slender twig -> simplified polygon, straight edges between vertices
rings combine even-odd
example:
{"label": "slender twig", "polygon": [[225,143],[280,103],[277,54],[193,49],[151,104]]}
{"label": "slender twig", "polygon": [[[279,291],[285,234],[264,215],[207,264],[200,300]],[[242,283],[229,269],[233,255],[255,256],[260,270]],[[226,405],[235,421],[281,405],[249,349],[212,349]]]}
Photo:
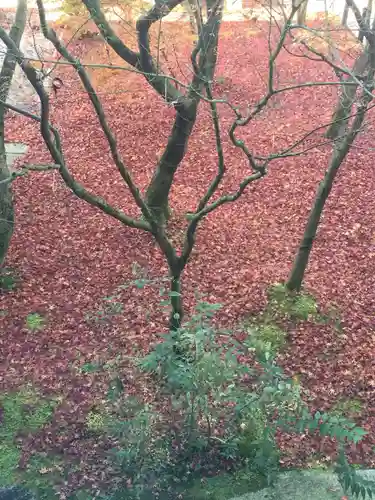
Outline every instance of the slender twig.
{"label": "slender twig", "polygon": [[53,29],[48,28],[46,20],[45,12],[42,0],[37,0],[37,4],[41,23],[41,29],[46,39],[50,41],[61,56],[65,58],[75,69],[84,87],[88,94],[100,123],[102,129],[107,139],[112,155],[113,160],[123,179],[127,185],[137,205],[148,222],[153,226],[153,217],[148,207],[142,197],[138,188],[135,184],[130,173],[123,160],[118,150],[117,142],[107,121],[104,110],[86,71],[81,65],[79,60],[73,57],[59,38]]}
{"label": "slender twig", "polygon": [[[0,38],[15,56],[18,63],[38,95],[41,103],[41,116],[36,119],[40,124],[41,133],[47,147],[55,163],[60,165],[60,173],[65,182],[77,196],[115,218],[124,224],[130,227],[151,231],[151,227],[148,222],[132,218],[128,216],[121,211],[109,205],[101,198],[89,192],[79,183],[72,176],[65,162],[62,152],[60,139],[56,140],[56,135],[51,128],[49,121],[49,98],[47,93],[44,88],[37,71],[25,58],[22,53],[10,38],[4,29],[0,27]],[[21,113],[33,119],[35,115],[28,113]],[[13,109],[17,111],[17,107],[12,107]],[[51,136],[51,131],[54,137]]]}
{"label": "slender twig", "polygon": [[11,175],[7,178],[0,181],[0,185],[10,183],[17,179],[19,177],[25,176],[26,175],[30,172],[43,172],[52,170],[56,170],[60,169],[60,165],[47,165],[49,164],[43,165],[35,165],[29,164],[31,165],[26,165],[22,166],[19,170],[12,171]]}

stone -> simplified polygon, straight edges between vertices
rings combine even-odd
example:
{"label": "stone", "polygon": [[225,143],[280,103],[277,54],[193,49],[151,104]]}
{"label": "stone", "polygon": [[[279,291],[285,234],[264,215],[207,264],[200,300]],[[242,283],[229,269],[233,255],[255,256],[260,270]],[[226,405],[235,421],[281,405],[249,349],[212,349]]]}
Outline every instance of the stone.
{"label": "stone", "polygon": [[[294,470],[280,474],[276,482],[272,487],[268,487],[256,492],[252,492],[238,497],[233,498],[230,500],[341,500],[345,497],[341,486],[335,473],[331,471],[317,470],[306,470],[302,471]],[[363,470],[357,472],[368,480],[373,480],[375,485],[375,470]],[[346,498],[350,500],[356,498],[347,493]]]}
{"label": "stone", "polygon": [[8,168],[11,168],[13,164],[17,159],[27,153],[27,146],[21,143],[6,143],[5,146],[6,155]]}

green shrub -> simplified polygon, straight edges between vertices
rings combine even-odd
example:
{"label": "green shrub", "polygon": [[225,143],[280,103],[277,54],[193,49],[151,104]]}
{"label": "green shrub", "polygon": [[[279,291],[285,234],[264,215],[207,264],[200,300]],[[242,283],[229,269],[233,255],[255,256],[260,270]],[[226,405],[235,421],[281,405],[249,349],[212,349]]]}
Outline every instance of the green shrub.
{"label": "green shrub", "polygon": [[[233,478],[242,473],[256,479],[258,485],[269,484],[278,470],[279,451],[275,437],[278,430],[306,433],[318,431],[321,435],[336,439],[341,450],[349,442],[357,444],[367,432],[345,418],[317,412],[312,416],[302,399],[300,386],[287,378],[276,364],[270,340],[284,338],[284,333],[274,325],[266,324],[265,334],[269,341],[257,353],[257,368],[248,366],[240,361],[241,356],[247,355],[252,341],[237,344],[230,334],[215,330],[210,320],[218,306],[200,302],[193,317],[178,330],[163,336],[164,341],[137,363],[142,370],[153,375],[163,402],[156,406],[145,405],[120,395],[117,404],[118,417],[109,427],[109,432],[115,436],[119,446],[114,452],[119,473],[123,480],[122,488],[110,498],[144,499],[160,497],[206,499],[225,499],[224,491],[231,496],[235,494]],[[356,491],[368,493],[371,488],[352,475],[352,469],[341,456],[338,466],[339,477],[345,489],[348,482]],[[217,478],[201,482],[203,478],[222,470],[224,464],[231,469],[232,476],[220,474]],[[297,303],[299,311],[312,311],[311,301]]]}
{"label": "green shrub", "polygon": [[[157,408],[126,399],[117,408],[120,413],[110,429],[120,444],[115,456],[125,482],[133,487],[127,487],[127,498],[142,498],[147,492],[152,495],[160,494],[164,491],[188,492],[196,477],[201,478],[221,469],[224,463],[230,464],[234,472],[243,471],[258,478],[258,483],[268,483],[277,469],[279,455],[275,439],[276,428],[275,409],[280,417],[298,413],[302,404],[299,387],[288,380],[279,368],[275,365],[273,351],[266,346],[280,346],[286,334],[274,325],[264,326],[265,343],[259,353],[260,370],[247,366],[239,361],[239,357],[247,353],[248,346],[235,344],[230,335],[222,334],[212,326],[211,319],[219,305],[200,302],[193,317],[178,331],[164,335],[164,341],[156,345],[153,351],[139,361],[140,369],[155,376],[162,395],[167,402],[166,414]],[[256,378],[256,384],[249,384],[244,381]]]}

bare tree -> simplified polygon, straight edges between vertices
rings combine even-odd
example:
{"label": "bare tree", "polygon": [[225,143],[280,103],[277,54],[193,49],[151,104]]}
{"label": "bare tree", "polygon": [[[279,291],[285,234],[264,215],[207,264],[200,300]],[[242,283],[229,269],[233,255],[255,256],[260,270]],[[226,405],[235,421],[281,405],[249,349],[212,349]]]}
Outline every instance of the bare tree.
{"label": "bare tree", "polygon": [[[7,165],[5,146],[5,126],[4,126],[6,110],[5,106],[0,102],[0,267],[3,265],[8,249],[13,231],[14,223],[14,215],[12,189],[10,179],[10,171]],[[8,97],[17,62],[12,50],[8,48],[6,52],[0,74],[0,100],[5,102]],[[14,21],[9,33],[9,37],[17,48],[19,46],[26,24],[27,8],[27,0],[19,0]]]}
{"label": "bare tree", "polygon": [[[308,219],[304,233],[297,252],[291,272],[286,285],[290,291],[299,291],[302,286],[310,255],[320,222],[324,207],[333,186],[336,176],[346,157],[364,122],[366,113],[373,98],[375,67],[375,20],[371,28],[360,12],[353,0],[346,0],[348,6],[352,8],[358,23],[368,42],[364,51],[355,62],[354,66],[343,86],[343,90],[334,116],[334,120],[329,129],[328,135],[335,140],[332,156],[324,178],[320,183]],[[356,109],[353,117],[352,111],[355,103]]]}
{"label": "bare tree", "polygon": [[[236,201],[245,191],[248,185],[264,177],[270,164],[274,159],[305,154],[318,145],[303,146],[313,132],[305,135],[283,150],[261,156],[254,153],[255,144],[249,146],[237,136],[240,129],[249,125],[266,107],[272,100],[281,94],[297,89],[328,85],[340,86],[342,82],[305,82],[279,87],[275,80],[277,60],[294,28],[299,28],[292,21],[300,6],[295,4],[285,16],[283,24],[276,26],[277,38],[273,44],[270,30],[268,38],[269,57],[265,94],[248,109],[242,113],[226,99],[215,99],[213,95],[212,80],[216,65],[218,40],[222,16],[223,0],[209,0],[198,40],[191,53],[192,78],[188,84],[164,73],[158,59],[151,56],[149,32],[151,25],[164,17],[184,0],[157,0],[152,8],[137,20],[138,52],[131,50],[115,33],[102,11],[98,0],[82,0],[106,41],[128,65],[123,70],[141,73],[148,83],[167,103],[175,108],[175,119],[167,146],[156,168],[151,184],[143,195],[134,181],[129,167],[125,163],[119,151],[115,137],[108,123],[100,99],[91,82],[85,65],[70,53],[67,47],[53,30],[47,25],[43,0],[37,0],[41,28],[45,36],[54,46],[61,57],[60,63],[70,65],[76,72],[90,100],[110,148],[114,165],[128,188],[139,211],[139,217],[131,217],[88,190],[73,177],[66,162],[59,132],[50,122],[50,106],[49,97],[40,80],[36,69],[25,57],[6,32],[0,28],[0,38],[14,55],[39,97],[41,106],[40,116],[27,113],[13,106],[8,106],[40,124],[41,134],[65,184],[78,197],[125,225],[151,234],[158,245],[169,267],[171,312],[170,329],[177,329],[181,324],[183,313],[181,278],[194,246],[197,228],[201,220],[213,211],[227,203]],[[203,102],[209,105],[216,142],[217,172],[193,212],[187,215],[188,222],[181,249],[175,246],[168,235],[168,228],[165,224],[165,213],[168,207],[168,195],[177,168],[185,154],[189,138],[197,116],[198,105]],[[249,171],[234,192],[218,196],[217,192],[222,183],[226,170],[218,108],[219,104],[230,108],[233,114],[233,121],[228,133],[232,144],[242,152],[248,163]],[[339,67],[325,56],[320,54],[320,60],[345,75],[352,74],[343,67]],[[364,114],[359,110],[358,117]]]}
{"label": "bare tree", "polygon": [[[161,96],[175,107],[176,111],[175,123],[165,150],[161,157],[155,173],[147,191],[146,200],[153,215],[164,223],[169,217],[168,197],[175,173],[183,158],[192,131],[195,123],[199,104],[201,100],[201,92],[204,86],[202,75],[212,80],[216,59],[218,39],[222,16],[223,0],[207,0],[207,7],[208,16],[196,49],[192,55],[193,59],[200,53],[199,70],[195,72],[191,84],[185,93],[179,92],[167,77],[160,74],[157,62],[153,58],[150,50],[149,33],[152,24],[164,17],[184,0],[155,1],[155,7],[145,15],[139,18],[136,25],[138,37],[138,54],[131,50],[118,38],[104,16],[98,0],[83,0],[92,18],[98,27],[104,39],[121,58],[129,64],[142,71],[148,81]],[[195,17],[202,18],[200,4],[195,1]]]}

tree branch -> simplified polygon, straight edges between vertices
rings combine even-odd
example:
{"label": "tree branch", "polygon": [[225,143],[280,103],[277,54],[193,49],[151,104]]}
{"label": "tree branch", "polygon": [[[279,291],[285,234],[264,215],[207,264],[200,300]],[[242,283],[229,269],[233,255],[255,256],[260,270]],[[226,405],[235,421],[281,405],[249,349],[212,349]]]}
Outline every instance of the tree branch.
{"label": "tree branch", "polygon": [[366,18],[366,16],[362,16],[360,10],[354,0],[346,0],[346,4],[352,9],[361,32],[365,36],[369,43],[369,44],[373,46],[375,41],[375,36],[374,34],[367,23]]}
{"label": "tree branch", "polygon": [[[141,55],[129,49],[116,34],[110,25],[101,9],[99,0],[82,0],[104,39],[117,54],[126,62],[137,69],[142,70]],[[150,70],[144,75],[147,80],[163,99],[170,103],[177,101],[181,94],[163,74],[159,74],[158,68],[152,59]],[[154,77],[149,75],[154,73]]]}
{"label": "tree branch", "polygon": [[[49,99],[37,72],[35,68],[27,61],[22,53],[10,38],[4,29],[0,27],[0,38],[4,43],[12,52],[18,63],[38,95],[41,103],[41,116],[37,120],[40,124],[41,133],[45,143],[55,163],[60,166],[60,173],[64,181],[77,196],[128,226],[151,232],[151,228],[148,222],[131,218],[122,212],[109,205],[101,198],[89,192],[79,183],[74,179],[65,163],[65,161],[61,150],[60,141],[56,141],[56,134],[54,134],[55,140],[51,137],[51,127],[49,123]],[[22,113],[31,118],[35,115]],[[17,108],[13,107],[13,109],[17,111]]]}
{"label": "tree branch", "polygon": [[[0,99],[4,101],[7,100],[17,62],[10,49],[8,49],[4,58],[0,74]],[[17,47],[19,47],[26,23],[27,17],[27,0],[18,0],[18,2],[15,19],[9,33],[10,39],[14,42]],[[4,107],[0,105],[0,123],[2,123],[4,119]]]}
{"label": "tree branch", "polygon": [[26,175],[30,172],[36,171],[37,172],[43,172],[53,170],[59,170],[61,166],[53,164],[51,165],[45,164],[47,165],[39,164],[41,165],[35,164],[35,165],[31,164],[29,165],[25,165],[19,169],[21,170],[13,171],[9,177],[0,181],[0,185],[3,184],[7,184],[12,182],[18,178]]}
{"label": "tree branch", "polygon": [[137,205],[141,210],[143,215],[152,226],[153,219],[149,210],[131,176],[129,171],[125,165],[117,147],[117,142],[107,122],[103,108],[94,88],[91,83],[88,75],[78,59],[74,58],[60,40],[53,29],[48,28],[46,20],[45,12],[42,0],[37,0],[37,4],[41,23],[41,29],[45,37],[53,44],[55,48],[76,70],[98,117],[101,127],[107,139],[112,155],[113,160],[123,179],[127,185]]}

